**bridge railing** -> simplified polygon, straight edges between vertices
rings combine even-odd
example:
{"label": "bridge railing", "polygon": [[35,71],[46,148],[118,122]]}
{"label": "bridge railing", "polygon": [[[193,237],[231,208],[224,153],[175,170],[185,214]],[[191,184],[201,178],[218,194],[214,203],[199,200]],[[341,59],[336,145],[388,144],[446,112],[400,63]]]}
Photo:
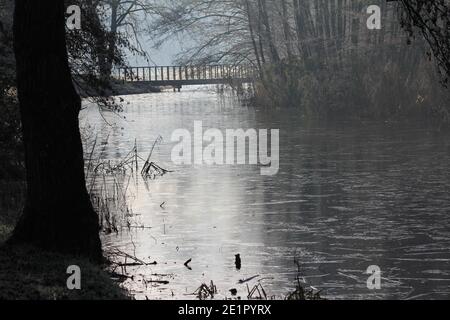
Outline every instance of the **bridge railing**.
{"label": "bridge railing", "polygon": [[204,66],[158,66],[136,67],[122,67],[116,69],[115,76],[118,80],[127,81],[141,81],[158,82],[173,81],[198,80],[252,79],[255,75],[255,67],[248,65],[238,65],[234,66],[228,65],[206,65]]}

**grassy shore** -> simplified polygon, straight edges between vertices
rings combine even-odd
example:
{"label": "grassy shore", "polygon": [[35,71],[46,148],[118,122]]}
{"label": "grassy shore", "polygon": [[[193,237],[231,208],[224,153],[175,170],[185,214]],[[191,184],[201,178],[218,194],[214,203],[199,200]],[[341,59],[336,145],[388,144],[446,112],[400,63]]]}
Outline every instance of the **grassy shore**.
{"label": "grassy shore", "polygon": [[[107,272],[100,266],[95,265],[84,259],[41,250],[30,246],[7,246],[5,242],[13,230],[20,208],[9,205],[5,206],[3,202],[0,211],[0,300],[60,300],[64,299],[79,300],[103,300],[130,299],[126,291],[110,278]],[[65,272],[70,265],[78,265],[81,270],[81,290],[69,290],[66,285],[67,279],[70,275]]]}

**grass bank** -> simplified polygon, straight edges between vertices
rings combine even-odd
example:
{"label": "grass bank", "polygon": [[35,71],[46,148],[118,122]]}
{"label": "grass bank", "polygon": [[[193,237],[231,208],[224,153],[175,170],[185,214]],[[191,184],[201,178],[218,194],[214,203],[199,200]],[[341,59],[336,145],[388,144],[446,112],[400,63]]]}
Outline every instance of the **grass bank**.
{"label": "grass bank", "polygon": [[[52,252],[47,252],[31,246],[7,246],[5,242],[13,230],[21,209],[22,203],[20,189],[23,184],[18,182],[7,184],[3,181],[1,186],[2,202],[0,206],[0,300],[105,300],[130,299],[126,291],[110,278],[108,273],[100,266],[95,265],[83,258],[64,255]],[[81,290],[69,290],[66,285],[67,279],[70,275],[65,272],[70,265],[78,265],[81,270]],[[13,199],[12,195],[17,195]]]}

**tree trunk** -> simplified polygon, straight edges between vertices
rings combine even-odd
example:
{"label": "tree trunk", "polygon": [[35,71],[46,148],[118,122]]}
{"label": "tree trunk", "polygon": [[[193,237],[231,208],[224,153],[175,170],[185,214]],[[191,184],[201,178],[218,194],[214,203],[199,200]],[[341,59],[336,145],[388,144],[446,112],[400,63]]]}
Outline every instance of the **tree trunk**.
{"label": "tree trunk", "polygon": [[246,15],[247,13],[249,31],[255,56],[257,62],[258,70],[259,73],[262,79],[263,76],[262,73],[262,66],[260,57],[258,51],[258,49],[254,33],[251,11],[249,0],[245,0],[246,8]]}
{"label": "tree trunk", "polygon": [[306,38],[307,32],[304,19],[301,10],[305,9],[300,7],[300,0],[293,0],[294,12],[296,30],[297,38],[297,43],[298,49],[302,58],[303,58],[304,63],[309,57],[309,46],[306,42],[305,40]]}
{"label": "tree trunk", "polygon": [[78,123],[78,116],[81,106],[81,101],[74,88],[69,67],[65,38],[64,2],[60,0],[16,0],[14,23],[14,47],[16,59],[18,91],[25,149],[27,176],[27,196],[23,214],[11,238],[10,243],[25,243],[64,253],[86,256],[96,261],[100,261],[102,255],[97,216],[93,209],[86,189],[82,146]]}
{"label": "tree trunk", "polygon": [[260,1],[258,0],[258,18],[257,22],[258,28],[257,32],[258,36],[258,44],[260,49],[261,59],[262,64],[265,65],[266,63],[264,43],[262,28],[263,26],[262,20],[261,5]]}
{"label": "tree trunk", "polygon": [[107,65],[106,73],[101,75],[107,79],[111,77],[113,67],[116,48],[118,23],[117,25],[119,2],[120,1],[113,1],[111,4],[111,16],[110,31],[108,37]]}
{"label": "tree trunk", "polygon": [[286,49],[288,60],[289,61],[293,61],[293,54],[292,43],[291,28],[289,22],[289,18],[287,4],[286,0],[281,0],[282,11],[283,27],[283,31]]}
{"label": "tree trunk", "polygon": [[264,31],[263,35],[269,46],[269,50],[271,58],[271,62],[276,64],[280,62],[280,58],[275,45],[270,24],[267,8],[267,4],[266,0],[258,0],[260,13],[261,13],[262,22],[263,28],[264,26]]}

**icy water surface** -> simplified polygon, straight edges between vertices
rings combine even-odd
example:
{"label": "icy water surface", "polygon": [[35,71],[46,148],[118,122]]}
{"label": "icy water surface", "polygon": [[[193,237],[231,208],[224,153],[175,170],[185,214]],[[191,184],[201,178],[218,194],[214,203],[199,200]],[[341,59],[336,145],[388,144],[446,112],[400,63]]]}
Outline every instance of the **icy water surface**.
{"label": "icy water surface", "polygon": [[[130,206],[138,224],[147,228],[103,236],[105,247],[116,247],[147,262],[157,261],[156,265],[126,268],[134,278],[123,283],[140,299],[195,299],[192,293],[203,283],[213,280],[219,291],[218,299],[230,297],[229,289],[236,288],[240,297],[245,298],[247,294],[246,284],[238,284],[238,280],[260,275],[248,283],[250,288],[260,280],[268,294],[282,298],[293,289],[297,269],[293,257],[300,261],[301,273],[307,283],[322,291],[324,296],[331,299],[381,299],[450,298],[450,136],[429,126],[370,123],[337,123],[329,124],[305,123],[291,110],[269,112],[242,106],[237,99],[199,88],[184,88],[180,94],[171,92],[124,97],[129,103],[122,114],[127,120],[108,114],[102,114],[113,126],[107,126],[94,107],[82,112],[81,121],[84,127],[89,126],[103,139],[109,138],[103,156],[106,160],[119,161],[129,153],[137,139],[139,153],[145,158],[159,134],[165,139],[154,150],[153,161],[173,172],[153,181],[133,180],[128,187]],[[258,166],[175,166],[169,158],[174,144],[170,141],[173,130],[181,128],[192,130],[195,120],[202,120],[205,128],[232,129],[243,128],[280,129],[280,170],[277,176],[261,176]],[[368,291],[366,269],[371,265],[378,265],[382,271],[382,290]],[[235,270],[235,256],[238,252],[242,258],[242,270]],[[167,280],[169,284],[151,283],[155,280]],[[190,270],[182,264],[191,258]]]}

